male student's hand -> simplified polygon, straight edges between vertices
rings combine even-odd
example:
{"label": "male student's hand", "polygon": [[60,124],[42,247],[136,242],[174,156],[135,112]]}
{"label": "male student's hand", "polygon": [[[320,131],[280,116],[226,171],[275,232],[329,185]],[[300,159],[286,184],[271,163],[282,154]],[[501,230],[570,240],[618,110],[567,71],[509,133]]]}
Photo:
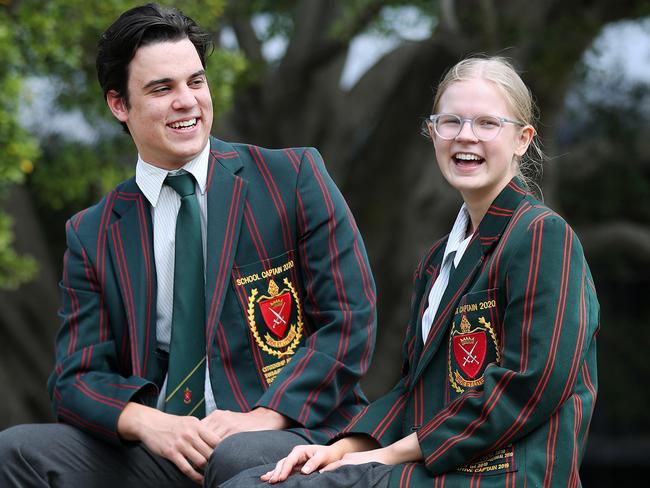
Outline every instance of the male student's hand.
{"label": "male student's hand", "polygon": [[287,417],[272,410],[263,407],[259,407],[248,412],[236,412],[225,410],[215,410],[200,421],[206,427],[219,439],[218,442],[233,434],[240,432],[268,430],[279,430],[287,428],[291,426],[291,422]]}
{"label": "male student's hand", "polygon": [[203,479],[202,470],[206,467],[213,450],[220,441],[220,437],[212,431],[196,417],[172,415],[138,403],[129,402],[118,419],[117,430],[120,437],[125,440],[141,441],[150,451],[171,461],[189,478],[198,483],[202,483]]}

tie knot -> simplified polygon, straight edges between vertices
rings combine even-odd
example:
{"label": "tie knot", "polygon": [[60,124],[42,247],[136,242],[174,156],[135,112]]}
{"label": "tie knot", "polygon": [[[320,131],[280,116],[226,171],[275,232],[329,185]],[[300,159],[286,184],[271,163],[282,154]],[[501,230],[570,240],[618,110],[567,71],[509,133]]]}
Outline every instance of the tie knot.
{"label": "tie knot", "polygon": [[172,188],[182,197],[184,197],[195,193],[195,180],[193,176],[189,173],[185,172],[180,174],[174,175],[168,175],[165,179],[164,183]]}

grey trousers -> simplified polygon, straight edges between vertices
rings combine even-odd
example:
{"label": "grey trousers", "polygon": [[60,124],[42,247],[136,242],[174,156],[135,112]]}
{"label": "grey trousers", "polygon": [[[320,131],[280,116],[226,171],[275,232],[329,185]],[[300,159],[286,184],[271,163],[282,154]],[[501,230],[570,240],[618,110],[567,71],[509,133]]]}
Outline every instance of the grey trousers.
{"label": "grey trousers", "polygon": [[271,464],[249,469],[219,485],[219,488],[247,488],[256,487],[260,488],[274,486],[278,488],[374,488],[388,488],[390,476],[393,466],[376,463],[367,463],[358,465],[345,465],[333,471],[322,473],[315,472],[307,475],[297,473],[292,475],[285,481],[276,485],[271,485],[260,480],[260,476],[274,468],[276,464]]}
{"label": "grey trousers", "polygon": [[[164,487],[185,488],[197,488],[196,484],[180,472],[173,463],[152,453],[140,443],[127,443],[117,446],[108,444],[94,438],[73,427],[63,424],[33,424],[17,426],[0,432],[0,488],[43,488],[47,487],[98,488],[160,488]],[[307,442],[303,437],[288,431],[262,431],[236,434],[227,438],[215,449],[205,472],[204,487],[215,487],[241,471],[261,464],[274,463],[288,454],[293,447]]]}

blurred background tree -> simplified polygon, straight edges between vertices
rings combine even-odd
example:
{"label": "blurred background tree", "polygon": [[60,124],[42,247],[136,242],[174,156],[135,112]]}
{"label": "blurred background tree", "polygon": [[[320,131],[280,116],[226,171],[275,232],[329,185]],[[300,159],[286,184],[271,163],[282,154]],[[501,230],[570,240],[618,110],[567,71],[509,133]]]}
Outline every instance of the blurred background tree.
{"label": "blurred background tree", "polygon": [[[348,200],[365,240],[378,286],[379,332],[376,354],[364,388],[372,399],[387,390],[396,378],[411,285],[411,273],[429,244],[449,230],[460,202],[436,170],[431,144],[420,135],[420,125],[430,110],[434,87],[446,68],[470,53],[502,54],[512,58],[535,95],[541,112],[540,132],[549,158],[542,183],[545,199],[575,227],[584,245],[600,294],[603,326],[600,337],[600,392],[585,467],[585,486],[619,485],[648,463],[650,421],[645,412],[650,394],[637,380],[649,373],[644,345],[649,343],[650,304],[644,299],[650,291],[650,207],[645,201],[650,194],[650,90],[647,82],[625,78],[623,67],[597,68],[600,54],[612,40],[605,35],[613,23],[629,18],[650,32],[650,5],[644,0],[534,0],[458,0],[416,1],[364,0],[186,0],[173,3],[214,33],[218,46],[209,60],[209,75],[217,115],[213,132],[218,137],[274,147],[311,145],[321,149],[331,173]],[[52,366],[53,338],[58,325],[56,317],[65,217],[95,201],[119,180],[132,173],[135,156],[132,142],[111,119],[95,80],[94,60],[97,37],[120,12],[138,3],[132,1],[32,0],[0,0],[0,159],[0,185],[5,211],[0,214],[0,284],[6,288],[26,282],[19,290],[0,292],[0,386],[9,393],[0,408],[0,426],[51,419],[43,382]],[[15,238],[12,244],[9,215],[13,217]]]}

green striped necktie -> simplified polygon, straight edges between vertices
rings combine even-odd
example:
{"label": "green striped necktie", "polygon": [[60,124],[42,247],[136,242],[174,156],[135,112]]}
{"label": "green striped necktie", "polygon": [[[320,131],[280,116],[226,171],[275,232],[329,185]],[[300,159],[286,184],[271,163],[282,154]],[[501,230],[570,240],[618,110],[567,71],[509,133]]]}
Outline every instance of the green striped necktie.
{"label": "green striped necktie", "polygon": [[176,175],[168,175],[164,183],[174,189],[182,199],[176,222],[172,328],[165,405],[166,412],[178,415],[192,415],[202,419],[205,415],[205,406],[204,402],[206,349],[205,332],[205,295],[203,249],[199,206],[195,193],[195,180],[189,172]]}

